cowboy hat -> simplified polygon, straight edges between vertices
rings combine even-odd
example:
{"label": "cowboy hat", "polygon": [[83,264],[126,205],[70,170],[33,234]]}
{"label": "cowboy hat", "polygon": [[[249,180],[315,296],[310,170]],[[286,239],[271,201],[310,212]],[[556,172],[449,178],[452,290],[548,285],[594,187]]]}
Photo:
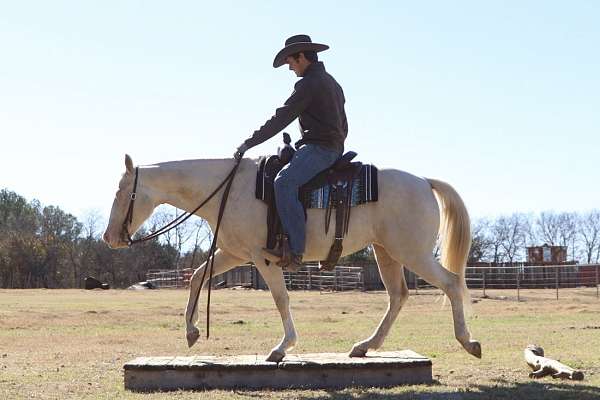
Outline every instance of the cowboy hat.
{"label": "cowboy hat", "polygon": [[278,52],[273,61],[273,67],[278,68],[284,64],[287,57],[298,52],[311,51],[320,52],[329,49],[329,46],[322,44],[312,42],[310,36],[301,34],[300,35],[296,35],[289,38],[285,41],[285,47]]}

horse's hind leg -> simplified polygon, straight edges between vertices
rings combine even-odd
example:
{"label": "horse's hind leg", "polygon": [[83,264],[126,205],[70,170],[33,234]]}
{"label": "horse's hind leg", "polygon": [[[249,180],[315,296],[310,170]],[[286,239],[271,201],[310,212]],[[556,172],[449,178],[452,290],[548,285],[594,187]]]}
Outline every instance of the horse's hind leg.
{"label": "horse's hind leg", "polygon": [[403,266],[390,257],[383,247],[375,244],[374,245],[375,254],[381,277],[386,288],[389,298],[388,308],[383,318],[374,333],[367,339],[357,343],[353,347],[349,355],[352,357],[364,357],[369,349],[378,349],[382,345],[408,296],[408,290],[404,275]]}
{"label": "horse's hind leg", "polygon": [[464,301],[467,300],[468,293],[464,293],[465,287],[458,276],[444,268],[433,256],[429,256],[420,261],[411,263],[409,266],[412,270],[431,284],[443,290],[450,300],[453,314],[455,337],[470,354],[481,359],[481,347],[479,342],[471,339],[471,335],[466,324],[464,313]]}
{"label": "horse's hind leg", "polygon": [[[198,304],[200,293],[200,286],[202,277],[206,268],[210,268],[206,261],[203,265],[196,269],[192,276],[190,283],[190,289],[188,301],[185,313],[186,329],[186,336],[189,347],[193,346],[199,338],[199,331],[195,324],[198,312]],[[220,249],[215,252],[213,276],[223,273],[234,267],[247,262]],[[203,285],[203,289],[207,286],[209,278],[209,271],[207,271]]]}

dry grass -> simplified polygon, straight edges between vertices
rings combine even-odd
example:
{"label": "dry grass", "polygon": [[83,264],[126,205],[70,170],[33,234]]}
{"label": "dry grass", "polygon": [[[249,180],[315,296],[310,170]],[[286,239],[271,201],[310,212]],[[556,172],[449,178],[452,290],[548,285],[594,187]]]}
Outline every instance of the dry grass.
{"label": "dry grass", "polygon": [[[268,291],[222,290],[213,292],[211,340],[201,340],[191,351],[187,348],[184,336],[183,310],[187,297],[187,291],[158,291],[8,290],[0,291],[0,399],[37,398],[51,399],[82,398],[123,399],[261,398],[354,399],[585,399],[600,398],[600,302],[594,289],[561,291],[561,301],[555,301],[553,291],[522,291],[524,301],[518,302],[499,296],[514,296],[513,292],[489,292],[490,297],[473,304],[475,314],[469,322],[473,335],[482,342],[484,354],[482,361],[469,356],[453,338],[450,308],[442,309],[439,296],[432,292],[410,297],[383,349],[390,350],[409,348],[432,358],[435,384],[398,387],[390,389],[348,389],[340,391],[226,391],[141,394],[126,392],[123,388],[122,364],[130,359],[143,355],[266,354],[278,341],[282,333],[281,323]],[[347,352],[353,343],[370,335],[386,308],[387,297],[384,292],[320,294],[316,292],[291,292],[291,298],[300,341],[294,352]],[[528,343],[541,344],[550,356],[585,371],[586,379],[579,383],[556,381],[549,378],[539,381],[530,381],[522,352]]]}

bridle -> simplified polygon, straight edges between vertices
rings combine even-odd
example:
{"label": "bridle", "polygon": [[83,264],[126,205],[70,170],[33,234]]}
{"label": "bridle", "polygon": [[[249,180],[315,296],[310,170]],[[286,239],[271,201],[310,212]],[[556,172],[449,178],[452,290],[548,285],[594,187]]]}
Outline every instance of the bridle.
{"label": "bridle", "polygon": [[128,247],[135,243],[129,232],[128,226],[131,226],[133,217],[133,213],[134,205],[137,195],[137,188],[139,173],[139,167],[135,167],[135,175],[133,189],[130,194],[130,198],[127,213],[124,220],[122,227],[122,236],[124,232],[127,239]]}
{"label": "bridle", "polygon": [[[221,222],[224,212],[231,186],[242,158],[235,160],[235,165],[227,176],[209,196],[198,206],[190,212],[184,213],[159,229],[141,238],[133,239],[129,233],[128,226],[130,227],[133,219],[133,213],[135,201],[137,197],[137,188],[139,177],[139,167],[136,167],[133,189],[131,193],[127,212],[122,227],[122,234],[124,233],[128,240],[128,246],[138,243],[153,239],[177,227],[188,219],[207,203],[225,186],[220,206],[215,230],[206,263],[207,267],[210,265],[210,271],[208,283],[207,314],[207,324],[206,337],[209,338],[210,315],[210,305],[212,281],[217,239]],[[191,315],[194,315],[196,309],[199,296],[206,277],[207,268],[205,268],[195,298]]]}
{"label": "bridle", "polygon": [[130,195],[128,208],[122,227],[122,237],[126,237],[128,246],[153,239],[165,233],[166,233],[180,225],[192,216],[215,196],[224,185],[228,184],[232,181],[239,165],[240,161],[236,160],[236,163],[233,168],[227,176],[209,196],[198,206],[194,210],[182,214],[167,224],[158,229],[154,232],[140,238],[133,239],[128,228],[132,225],[134,206],[137,195],[137,188],[139,177],[139,167],[135,167],[135,175],[133,189]]}

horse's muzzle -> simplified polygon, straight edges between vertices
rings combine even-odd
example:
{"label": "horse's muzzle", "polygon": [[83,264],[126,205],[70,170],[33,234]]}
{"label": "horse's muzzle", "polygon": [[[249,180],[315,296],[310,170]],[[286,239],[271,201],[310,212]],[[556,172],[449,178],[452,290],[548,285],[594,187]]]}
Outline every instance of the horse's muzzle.
{"label": "horse's muzzle", "polygon": [[111,236],[107,230],[103,235],[102,238],[107,244],[111,249],[117,249],[124,248],[128,247],[128,242],[119,237],[115,241]]}

